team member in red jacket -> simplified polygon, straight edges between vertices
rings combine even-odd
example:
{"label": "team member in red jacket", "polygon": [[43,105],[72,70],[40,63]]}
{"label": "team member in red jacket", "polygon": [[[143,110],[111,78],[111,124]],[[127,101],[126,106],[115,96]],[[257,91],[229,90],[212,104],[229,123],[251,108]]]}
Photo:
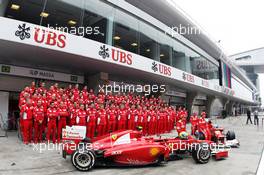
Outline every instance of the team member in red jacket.
{"label": "team member in red jacket", "polygon": [[58,109],[58,116],[59,114],[58,121],[58,129],[57,134],[58,132],[58,142],[60,142],[61,135],[62,133],[62,129],[65,128],[66,128],[67,123],[67,119],[69,116],[68,108],[67,107],[65,102],[61,101],[60,104],[59,108]]}
{"label": "team member in red jacket", "polygon": [[117,116],[117,112],[115,108],[115,105],[113,104],[111,104],[110,109],[107,110],[108,122],[108,126],[107,131],[110,132],[116,131],[116,124]]}
{"label": "team member in red jacket", "polygon": [[128,129],[133,130],[135,129],[135,123],[136,121],[134,120],[137,120],[138,114],[138,112],[136,108],[135,109],[135,105],[132,105],[131,109],[129,110],[128,119]]}
{"label": "team member in red jacket", "polygon": [[176,130],[178,134],[178,135],[182,132],[186,132],[186,126],[185,122],[180,119],[176,124]]}
{"label": "team member in red jacket", "polygon": [[142,112],[143,119],[142,126],[143,127],[142,131],[143,135],[147,135],[147,133],[148,127],[147,129],[148,125],[148,111],[146,106],[144,106]]}
{"label": "team member in red jacket", "polygon": [[70,126],[76,125],[76,117],[79,110],[78,103],[76,102],[74,102],[72,106],[70,108]]}
{"label": "team member in red jacket", "polygon": [[127,114],[127,110],[125,109],[124,104],[121,104],[120,107],[120,109],[118,113],[118,130],[122,130],[126,129]]}
{"label": "team member in red jacket", "polygon": [[107,116],[105,108],[104,110],[104,105],[102,104],[101,103],[100,108],[97,114],[97,136],[101,136],[105,134],[106,132],[106,122]]}
{"label": "team member in red jacket", "polygon": [[94,135],[96,128],[96,124],[97,116],[96,118],[97,113],[97,109],[96,111],[94,104],[92,103],[89,108],[88,107],[86,111],[87,115],[87,125],[86,123],[87,128],[86,131],[87,131],[86,135],[87,137],[92,139],[93,137],[94,139]]}
{"label": "team member in red jacket", "polygon": [[153,106],[150,106],[149,112],[148,125],[148,134],[153,135],[155,134],[156,122],[156,114],[154,109]]}
{"label": "team member in red jacket", "polygon": [[22,106],[20,112],[21,118],[20,122],[23,124],[22,131],[23,135],[22,133],[24,143],[27,144],[32,140],[33,122],[33,118],[32,111],[33,109],[30,98],[29,100],[28,98],[26,101],[26,104]]}
{"label": "team member in red jacket", "polygon": [[198,118],[197,113],[192,113],[194,114],[190,117],[191,129],[191,134],[194,135],[196,130],[197,130],[198,120]]}
{"label": "team member in red jacket", "polygon": [[87,115],[85,109],[84,110],[84,106],[85,105],[81,104],[79,109],[76,115],[76,125],[81,126],[86,126],[86,119],[87,121],[86,116]]}
{"label": "team member in red jacket", "polygon": [[41,141],[42,141],[42,139],[43,129],[44,129],[42,125],[43,125],[44,117],[44,108],[42,104],[42,102],[40,99],[37,103],[37,105],[33,110],[34,126],[34,142],[37,143]]}
{"label": "team member in red jacket", "polygon": [[47,141],[50,142],[50,136],[52,136],[52,140],[54,144],[56,141],[56,135],[57,125],[58,111],[57,106],[56,108],[53,101],[52,103],[51,101],[50,106],[47,111],[47,119],[48,117],[47,121],[48,123],[47,122],[48,127],[47,134]]}

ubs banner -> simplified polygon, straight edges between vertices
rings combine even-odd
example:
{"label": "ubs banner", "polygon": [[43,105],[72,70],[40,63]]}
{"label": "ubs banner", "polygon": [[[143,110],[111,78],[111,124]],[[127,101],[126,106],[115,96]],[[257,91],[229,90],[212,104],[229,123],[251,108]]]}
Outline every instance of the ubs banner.
{"label": "ubs banner", "polygon": [[[235,93],[227,93],[222,91],[220,86],[205,79],[173,67],[133,53],[105,44],[67,33],[28,23],[21,21],[0,17],[1,26],[0,31],[0,39],[35,46],[67,53],[82,56],[86,59],[92,59],[125,67],[128,69],[138,70],[160,76],[168,83],[179,84],[183,82],[182,86],[188,84],[194,87],[196,86],[204,88],[216,93],[223,93],[226,95],[236,96],[236,98],[240,98],[239,94]],[[83,82],[83,78],[73,75],[63,75],[68,78],[63,79],[62,73],[56,73],[48,71],[37,70],[35,69],[15,68],[10,70],[10,74],[33,77],[72,82]],[[3,73],[7,73],[9,68],[3,68]],[[209,70],[212,71],[210,68],[209,66]]]}

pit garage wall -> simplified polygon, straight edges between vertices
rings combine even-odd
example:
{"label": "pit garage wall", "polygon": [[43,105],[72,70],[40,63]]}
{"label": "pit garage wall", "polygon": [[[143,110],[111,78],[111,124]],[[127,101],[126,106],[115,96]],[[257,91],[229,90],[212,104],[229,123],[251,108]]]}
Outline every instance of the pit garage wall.
{"label": "pit garage wall", "polygon": [[[235,95],[238,99],[245,100],[240,96],[232,89],[217,85],[209,81],[175,68],[164,64],[130,52],[114,47],[94,41],[77,36],[43,27],[20,21],[6,18],[0,17],[0,23],[3,25],[0,29],[0,39],[5,40],[11,41],[19,43],[42,47],[43,48],[55,50],[63,52],[77,55],[85,57],[86,59],[90,59],[101,60],[99,61],[115,64],[132,69],[140,70],[149,73],[155,74],[171,80],[177,80],[181,82],[184,82],[197,87],[201,87],[212,91],[213,92],[222,93],[223,95],[227,95],[231,97]],[[14,34],[22,28],[25,27],[27,30],[29,38],[21,38],[21,36],[17,36]],[[49,35],[53,38],[52,40],[48,39]],[[251,98],[248,102],[254,102]],[[82,46],[90,46],[88,47],[80,47]]]}

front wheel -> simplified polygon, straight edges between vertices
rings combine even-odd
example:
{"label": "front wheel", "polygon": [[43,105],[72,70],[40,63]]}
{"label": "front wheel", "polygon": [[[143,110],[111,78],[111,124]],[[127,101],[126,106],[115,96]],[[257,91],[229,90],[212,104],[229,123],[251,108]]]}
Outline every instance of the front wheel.
{"label": "front wheel", "polygon": [[71,160],[73,165],[77,170],[82,171],[88,171],[92,169],[94,167],[96,159],[95,161],[95,155],[93,151],[91,150],[86,150],[82,151],[76,150],[73,154]]}
{"label": "front wheel", "polygon": [[232,140],[236,139],[236,136],[234,131],[228,131],[226,135],[226,139],[228,140]]}
{"label": "front wheel", "polygon": [[204,164],[209,162],[211,156],[211,152],[209,144],[205,143],[202,143],[197,145],[193,148],[192,152],[192,156],[193,158],[197,163]]}

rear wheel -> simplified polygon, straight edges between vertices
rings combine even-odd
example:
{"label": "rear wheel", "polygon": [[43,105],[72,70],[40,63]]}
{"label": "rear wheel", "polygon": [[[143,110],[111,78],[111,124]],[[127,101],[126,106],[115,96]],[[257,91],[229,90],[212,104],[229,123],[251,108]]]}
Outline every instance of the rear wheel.
{"label": "rear wheel", "polygon": [[211,152],[209,144],[205,143],[201,143],[201,144],[196,145],[194,149],[192,151],[192,156],[193,158],[197,163],[204,164],[209,162],[211,156]]}
{"label": "rear wheel", "polygon": [[93,151],[91,150],[86,150],[82,151],[76,150],[73,154],[71,160],[73,165],[77,170],[82,171],[88,171],[92,169],[94,167],[95,163],[95,155]]}
{"label": "rear wheel", "polygon": [[234,131],[228,131],[226,135],[226,139],[228,140],[232,140],[236,139],[236,136]]}

